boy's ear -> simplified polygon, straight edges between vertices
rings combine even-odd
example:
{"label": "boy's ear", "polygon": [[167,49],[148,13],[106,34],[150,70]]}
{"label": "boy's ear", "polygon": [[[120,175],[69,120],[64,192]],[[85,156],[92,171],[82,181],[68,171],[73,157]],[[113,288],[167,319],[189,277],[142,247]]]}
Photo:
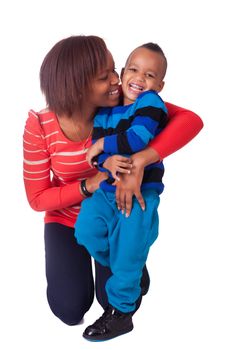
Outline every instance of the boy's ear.
{"label": "boy's ear", "polygon": [[126,68],[122,68],[121,70],[120,79],[122,79],[125,69]]}
{"label": "boy's ear", "polygon": [[158,88],[157,92],[163,91],[162,90],[165,84],[165,81],[161,81],[159,84],[159,90]]}

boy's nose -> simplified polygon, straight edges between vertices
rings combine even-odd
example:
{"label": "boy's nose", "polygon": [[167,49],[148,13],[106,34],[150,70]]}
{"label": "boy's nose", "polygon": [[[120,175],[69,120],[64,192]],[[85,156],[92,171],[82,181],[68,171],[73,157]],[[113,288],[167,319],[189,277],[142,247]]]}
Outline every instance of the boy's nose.
{"label": "boy's nose", "polygon": [[138,74],[137,79],[139,81],[144,82],[145,81],[145,77],[144,74]]}

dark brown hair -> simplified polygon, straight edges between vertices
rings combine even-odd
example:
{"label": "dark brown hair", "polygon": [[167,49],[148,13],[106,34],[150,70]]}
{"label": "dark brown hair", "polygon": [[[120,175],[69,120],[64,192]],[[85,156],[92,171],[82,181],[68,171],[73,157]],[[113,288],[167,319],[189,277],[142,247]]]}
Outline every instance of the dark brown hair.
{"label": "dark brown hair", "polygon": [[85,95],[88,94],[90,88],[90,84],[100,70],[105,68],[107,60],[107,48],[105,42],[100,38],[96,36],[87,36],[81,35],[79,36],[72,36],[64,39],[55,44],[45,57],[40,69],[40,84],[41,90],[45,97],[48,108],[59,115],[65,114],[70,116],[76,111],[82,109],[83,101],[85,101]]}

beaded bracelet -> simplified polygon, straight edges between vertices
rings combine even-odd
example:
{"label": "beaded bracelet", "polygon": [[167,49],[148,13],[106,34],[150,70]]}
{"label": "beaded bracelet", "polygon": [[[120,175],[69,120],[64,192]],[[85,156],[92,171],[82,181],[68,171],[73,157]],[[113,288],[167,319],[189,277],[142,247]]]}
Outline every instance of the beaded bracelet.
{"label": "beaded bracelet", "polygon": [[85,179],[81,181],[80,186],[82,193],[87,197],[93,196],[92,195],[92,193],[87,190],[86,185],[86,179]]}

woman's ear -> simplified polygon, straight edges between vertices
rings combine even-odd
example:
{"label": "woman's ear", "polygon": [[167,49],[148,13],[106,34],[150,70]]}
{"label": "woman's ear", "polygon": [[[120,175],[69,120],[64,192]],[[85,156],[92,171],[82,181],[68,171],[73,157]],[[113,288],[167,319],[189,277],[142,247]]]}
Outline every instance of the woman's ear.
{"label": "woman's ear", "polygon": [[121,78],[121,81],[124,74],[125,68],[123,68],[121,69],[120,80]]}

